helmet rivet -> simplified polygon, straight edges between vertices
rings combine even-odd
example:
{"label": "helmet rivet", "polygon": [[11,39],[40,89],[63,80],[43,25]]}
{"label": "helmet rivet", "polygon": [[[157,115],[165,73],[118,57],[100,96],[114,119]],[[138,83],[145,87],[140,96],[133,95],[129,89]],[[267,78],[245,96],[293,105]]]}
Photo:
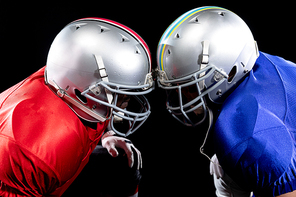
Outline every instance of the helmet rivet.
{"label": "helmet rivet", "polygon": [[223,90],[219,89],[216,94],[216,95],[221,96],[222,96],[222,91]]}
{"label": "helmet rivet", "polygon": [[[215,73],[213,77],[213,80],[216,82],[218,82],[224,78],[222,74],[216,71],[215,72]],[[221,72],[223,72],[222,70]]]}

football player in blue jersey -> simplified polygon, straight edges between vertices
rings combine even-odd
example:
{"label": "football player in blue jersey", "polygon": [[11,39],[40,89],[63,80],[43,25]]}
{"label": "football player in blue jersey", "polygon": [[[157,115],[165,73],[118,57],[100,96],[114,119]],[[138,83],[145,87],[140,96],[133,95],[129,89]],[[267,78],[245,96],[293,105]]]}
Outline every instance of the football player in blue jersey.
{"label": "football player in blue jersey", "polygon": [[[160,40],[157,53],[158,73],[158,85],[167,92],[167,109],[178,121],[188,126],[196,126],[197,131],[202,122],[209,121],[208,132],[213,132],[215,148],[215,155],[211,158],[210,171],[213,176],[217,196],[221,197],[274,196],[288,197],[296,195],[296,119],[296,87],[296,64],[279,57],[260,52],[249,28],[241,18],[231,11],[218,7],[209,6],[197,8],[187,12],[174,21],[167,29]],[[204,155],[202,147],[200,152]]]}

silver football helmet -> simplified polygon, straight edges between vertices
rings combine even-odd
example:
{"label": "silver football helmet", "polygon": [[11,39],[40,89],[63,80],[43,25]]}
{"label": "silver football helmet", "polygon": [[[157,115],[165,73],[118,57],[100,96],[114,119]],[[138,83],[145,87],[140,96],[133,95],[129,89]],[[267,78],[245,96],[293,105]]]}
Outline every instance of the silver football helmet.
{"label": "silver football helmet", "polygon": [[231,11],[218,7],[209,6],[194,9],[187,12],[174,21],[166,30],[159,41],[157,53],[158,75],[158,85],[167,91],[167,110],[178,120],[188,126],[194,126],[204,121],[207,114],[206,95],[211,102],[221,104],[234,88],[252,68],[259,54],[256,43],[249,28],[241,18]]}
{"label": "silver football helmet", "polygon": [[[149,48],[142,38],[132,30],[125,26],[116,22],[110,20],[98,18],[85,18],[73,22],[64,27],[54,40],[49,51],[45,76],[46,83],[53,89],[60,98],[64,100],[73,111],[81,118],[87,121],[94,122],[102,122],[111,119],[110,124],[112,129],[118,134],[122,136],[126,136],[132,133],[143,124],[150,114],[150,106],[148,101],[144,95],[152,91],[153,87],[153,81],[151,73],[151,60]],[[127,123],[127,133],[117,128],[114,123],[125,119]],[[128,106],[121,107],[118,102],[127,102],[121,100],[125,97],[131,100]]]}

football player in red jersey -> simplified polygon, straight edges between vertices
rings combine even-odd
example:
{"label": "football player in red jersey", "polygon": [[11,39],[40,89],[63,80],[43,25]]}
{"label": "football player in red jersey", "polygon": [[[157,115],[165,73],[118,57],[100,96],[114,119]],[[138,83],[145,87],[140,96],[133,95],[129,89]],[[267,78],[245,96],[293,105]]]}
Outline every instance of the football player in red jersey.
{"label": "football player in red jersey", "polygon": [[[0,94],[0,196],[61,196],[79,175],[79,181],[66,192],[69,196],[73,191],[84,196],[103,194],[127,196],[137,196],[137,187],[140,177],[139,168],[141,168],[141,154],[126,137],[140,127],[150,114],[150,106],[144,95],[152,91],[153,87],[153,82],[151,74],[151,59],[148,47],[141,37],[131,29],[114,21],[98,18],[85,18],[73,22],[64,27],[52,43],[48,56],[47,65],[26,79]],[[98,144],[102,138],[102,146]],[[84,167],[83,173],[79,174]],[[85,187],[92,187],[92,190]]]}

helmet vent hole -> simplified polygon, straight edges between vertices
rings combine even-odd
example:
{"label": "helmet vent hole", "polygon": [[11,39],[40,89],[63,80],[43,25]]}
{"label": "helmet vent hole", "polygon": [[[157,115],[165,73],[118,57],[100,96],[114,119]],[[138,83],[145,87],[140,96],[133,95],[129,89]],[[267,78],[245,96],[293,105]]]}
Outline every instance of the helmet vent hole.
{"label": "helmet vent hole", "polygon": [[85,96],[81,95],[81,92],[77,89],[74,90],[75,92],[76,97],[80,100],[78,101],[82,102],[83,104],[87,104],[87,98]]}
{"label": "helmet vent hole", "polygon": [[223,12],[219,12],[218,14],[223,17],[224,15],[225,17],[225,13]]}
{"label": "helmet vent hole", "polygon": [[103,26],[99,26],[100,28],[100,33],[104,33],[108,31],[109,31],[109,29]]}
{"label": "helmet vent hole", "polygon": [[88,24],[86,23],[78,23],[80,24],[75,24],[73,27],[74,30],[77,30],[81,28],[86,25]]}
{"label": "helmet vent hole", "polygon": [[228,75],[228,83],[231,83],[233,80],[237,72],[237,66],[234,66],[231,70]]}
{"label": "helmet vent hole", "polygon": [[129,39],[125,36],[121,34],[120,33],[121,37],[121,42],[129,42]]}
{"label": "helmet vent hole", "polygon": [[199,19],[198,18],[199,16],[192,18],[189,22],[189,23],[193,23],[194,25],[194,23],[199,24]]}
{"label": "helmet vent hole", "polygon": [[168,53],[170,56],[171,52],[168,48]]}
{"label": "helmet vent hole", "polygon": [[137,47],[135,47],[135,53],[137,54],[141,54],[140,49]]}
{"label": "helmet vent hole", "polygon": [[241,64],[244,69],[245,65],[242,61],[241,63]]}

